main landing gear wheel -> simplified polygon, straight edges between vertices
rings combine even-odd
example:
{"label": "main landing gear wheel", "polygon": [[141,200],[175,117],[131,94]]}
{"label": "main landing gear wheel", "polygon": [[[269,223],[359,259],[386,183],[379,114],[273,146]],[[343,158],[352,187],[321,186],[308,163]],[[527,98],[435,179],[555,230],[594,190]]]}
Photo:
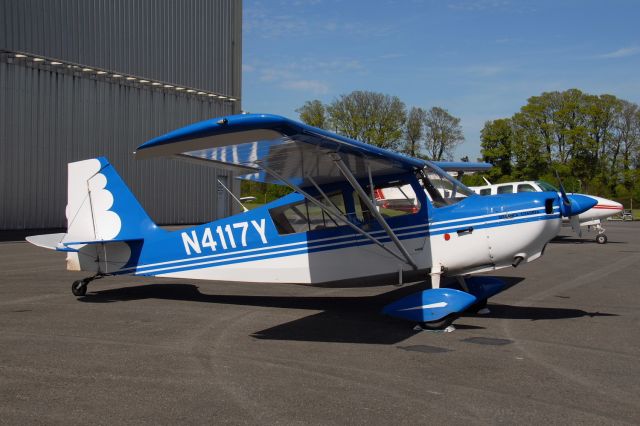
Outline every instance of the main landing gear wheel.
{"label": "main landing gear wheel", "polygon": [[85,296],[87,291],[87,282],[84,280],[78,280],[73,282],[72,287],[72,292],[74,296],[79,297]]}
{"label": "main landing gear wheel", "polygon": [[604,234],[598,234],[595,238],[596,242],[599,244],[603,244],[607,243],[607,236]]}
{"label": "main landing gear wheel", "polygon": [[426,330],[443,330],[450,326],[457,318],[459,316],[455,314],[451,314],[439,320],[424,322],[419,323],[420,327]]}
{"label": "main landing gear wheel", "polygon": [[476,313],[483,310],[488,308],[487,307],[488,299],[480,299],[469,308],[469,311]]}

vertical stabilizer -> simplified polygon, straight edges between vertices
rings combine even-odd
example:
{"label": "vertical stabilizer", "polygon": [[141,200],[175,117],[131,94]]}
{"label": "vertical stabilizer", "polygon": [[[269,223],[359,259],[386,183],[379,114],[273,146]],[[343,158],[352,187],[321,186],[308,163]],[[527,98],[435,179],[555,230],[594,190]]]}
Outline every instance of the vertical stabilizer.
{"label": "vertical stabilizer", "polygon": [[151,232],[158,229],[110,163],[103,157],[68,164],[68,203],[66,209],[68,228],[65,242],[124,240],[137,239],[142,239]]}
{"label": "vertical stabilizer", "polygon": [[68,251],[67,262],[67,269],[90,271],[98,273],[113,273],[127,266],[132,266],[132,261],[142,245],[142,241],[153,233],[161,231],[150,218],[113,167],[106,158],[100,157],[68,164],[68,203],[66,209],[68,229],[57,249]]}

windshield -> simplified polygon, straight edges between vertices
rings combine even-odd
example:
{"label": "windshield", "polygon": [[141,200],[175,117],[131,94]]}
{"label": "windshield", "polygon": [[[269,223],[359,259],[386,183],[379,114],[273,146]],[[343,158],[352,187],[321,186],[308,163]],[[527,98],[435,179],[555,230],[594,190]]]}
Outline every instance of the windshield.
{"label": "windshield", "polygon": [[435,207],[439,207],[454,204],[469,196],[476,195],[473,191],[457,180],[440,168],[428,161],[426,166],[421,172],[421,180],[424,187],[429,198]]}
{"label": "windshield", "polygon": [[540,188],[544,191],[556,192],[560,192],[559,191],[557,188],[550,184],[544,181],[536,181],[536,182]]}

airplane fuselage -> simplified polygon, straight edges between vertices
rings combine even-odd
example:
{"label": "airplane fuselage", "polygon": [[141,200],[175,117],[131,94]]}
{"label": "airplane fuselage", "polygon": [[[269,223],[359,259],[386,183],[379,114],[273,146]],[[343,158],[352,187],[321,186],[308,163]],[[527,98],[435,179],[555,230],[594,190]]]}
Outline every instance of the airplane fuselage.
{"label": "airplane fuselage", "polygon": [[[561,221],[555,193],[515,194],[489,198],[476,196],[463,198],[454,204],[435,207],[415,176],[401,176],[414,188],[420,208],[415,212],[389,210],[386,220],[416,263],[415,269],[382,249],[371,239],[332,219],[307,203],[302,195],[293,193],[259,208],[205,224],[174,231],[157,230],[142,242],[113,242],[103,246],[87,245],[69,254],[69,269],[121,274],[228,281],[298,283],[312,284],[386,276],[394,283],[399,274],[430,271],[436,264],[452,275],[493,270],[510,266],[518,259],[527,262],[534,260],[542,254],[545,244],[557,234]],[[323,188],[347,214],[348,218],[391,251],[397,250],[384,230],[359,206],[350,186],[342,184]]]}

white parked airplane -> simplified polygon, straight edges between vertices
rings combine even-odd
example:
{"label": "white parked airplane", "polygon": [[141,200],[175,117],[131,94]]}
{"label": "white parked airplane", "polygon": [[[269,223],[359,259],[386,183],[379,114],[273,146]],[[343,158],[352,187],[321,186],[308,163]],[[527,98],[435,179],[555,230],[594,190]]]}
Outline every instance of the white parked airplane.
{"label": "white parked airplane", "polygon": [[[595,239],[597,243],[603,244],[607,242],[605,230],[602,226],[602,220],[619,213],[623,210],[622,204],[605,198],[584,194],[597,201],[596,205],[590,209],[578,215],[579,227],[574,227],[574,231],[581,237],[580,227],[586,227],[589,231],[593,226],[597,232]],[[482,186],[469,187],[475,192],[480,195],[486,195],[505,194],[529,192],[543,192],[548,191],[559,192],[559,190],[549,183],[542,181],[529,181],[511,182],[496,184],[492,184],[485,179],[488,185]]]}

